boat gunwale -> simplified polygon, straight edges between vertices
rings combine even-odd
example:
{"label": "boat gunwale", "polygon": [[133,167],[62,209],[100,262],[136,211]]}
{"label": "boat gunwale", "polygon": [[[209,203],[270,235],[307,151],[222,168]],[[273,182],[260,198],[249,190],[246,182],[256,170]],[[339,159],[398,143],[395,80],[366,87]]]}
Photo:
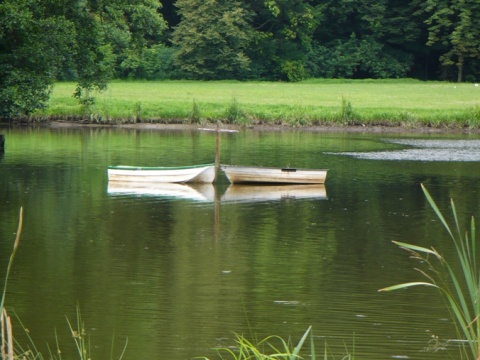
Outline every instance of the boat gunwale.
{"label": "boat gunwale", "polygon": [[220,165],[220,166],[222,170],[227,169],[253,169],[276,170],[288,172],[291,171],[303,171],[307,172],[322,171],[327,171],[330,169],[312,169],[306,168],[284,167],[269,167],[255,166],[233,165],[222,165],[224,164]]}
{"label": "boat gunwale", "polygon": [[210,164],[191,165],[187,166],[175,166],[171,167],[155,166],[138,166],[122,165],[108,166],[109,171],[110,170],[117,170],[136,171],[147,170],[145,171],[152,170],[172,170],[197,169],[211,167],[216,165],[212,163]]}

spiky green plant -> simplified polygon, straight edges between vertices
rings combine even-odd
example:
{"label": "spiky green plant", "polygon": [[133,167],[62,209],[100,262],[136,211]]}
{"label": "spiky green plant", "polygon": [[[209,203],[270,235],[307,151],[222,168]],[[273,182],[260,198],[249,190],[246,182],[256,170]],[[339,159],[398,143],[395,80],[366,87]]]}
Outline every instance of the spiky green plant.
{"label": "spiky green plant", "polygon": [[476,260],[478,256],[475,239],[475,222],[472,216],[470,227],[470,233],[466,232],[462,236],[463,232],[460,227],[454,202],[451,199],[451,204],[455,230],[452,230],[424,185],[422,183],[422,189],[430,205],[445,228],[454,245],[460,270],[456,270],[452,259],[447,259],[434,248],[428,248],[396,241],[393,242],[409,252],[413,258],[418,259],[426,265],[426,270],[416,269],[428,280],[400,284],[381,289],[379,291],[391,291],[416,286],[426,286],[436,288],[445,300],[456,326],[458,336],[466,340],[467,346],[462,341],[461,353],[462,358],[480,359],[480,351],[479,347],[480,333],[479,319],[480,315],[480,295],[479,270]]}
{"label": "spiky green plant", "polygon": [[204,121],[204,119],[202,115],[202,112],[197,102],[194,100],[193,102],[192,109],[189,115],[189,119],[192,124],[202,124]]}
{"label": "spiky green plant", "polygon": [[231,124],[246,125],[248,124],[249,120],[245,112],[242,108],[242,107],[238,101],[235,97],[233,97],[231,102],[228,106],[226,110],[225,115],[226,122]]}
{"label": "spiky green plant", "polygon": [[351,103],[351,102],[342,96],[341,111],[340,116],[343,121],[347,123],[349,123],[354,120],[356,116],[355,112]]}
{"label": "spiky green plant", "polygon": [[[279,336],[269,336],[262,340],[253,342],[247,339],[245,336],[236,334],[235,347],[215,348],[220,360],[232,359],[233,360],[298,360],[306,358],[313,360],[317,359],[312,328],[311,325],[306,331],[295,347],[290,340],[285,340]],[[323,355],[323,360],[334,359],[336,358],[329,353],[326,344]],[[356,355],[348,353],[348,349],[346,355],[340,359],[344,360],[354,360]],[[310,341],[309,347],[305,344],[309,337]],[[205,356],[198,359],[209,360]]]}
{"label": "spiky green plant", "polygon": [[[310,335],[310,359],[315,360],[315,351],[313,339],[312,327],[310,326],[294,348],[291,343],[278,336],[269,336],[255,344],[241,335],[236,334],[236,349],[234,350],[230,348],[217,348],[215,349],[221,359],[226,359],[226,356],[234,360],[296,360],[301,358],[300,353],[308,336]],[[280,345],[275,345],[274,343],[278,343]],[[208,358],[203,358],[204,360],[208,360]]]}

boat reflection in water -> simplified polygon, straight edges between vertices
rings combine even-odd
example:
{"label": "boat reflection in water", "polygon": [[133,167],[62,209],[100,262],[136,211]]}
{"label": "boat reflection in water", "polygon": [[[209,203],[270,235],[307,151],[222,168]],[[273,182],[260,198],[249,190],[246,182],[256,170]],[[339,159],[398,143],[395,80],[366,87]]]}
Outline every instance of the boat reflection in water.
{"label": "boat reflection in water", "polygon": [[151,196],[167,198],[187,199],[195,201],[213,202],[215,198],[215,189],[213,185],[204,183],[200,184],[169,183],[147,182],[133,182],[129,181],[125,182],[109,181],[108,186],[108,194],[113,195],[132,195]]}
{"label": "boat reflection in water", "polygon": [[[235,184],[231,184],[220,198],[220,202],[251,202],[274,201],[293,199],[310,199],[327,200],[327,194],[325,185],[321,184],[299,185],[275,185],[265,184],[259,185]],[[211,202],[216,202],[216,190],[214,185],[210,184],[161,183],[152,182],[152,183],[143,182],[142,183],[109,181],[108,186],[108,195],[126,195],[147,196],[178,199],[186,199],[194,201]]]}
{"label": "boat reflection in water", "polygon": [[308,185],[237,185],[231,184],[221,198],[222,202],[249,202],[272,201],[291,199],[312,199],[327,200],[327,195],[325,185],[322,184]]}

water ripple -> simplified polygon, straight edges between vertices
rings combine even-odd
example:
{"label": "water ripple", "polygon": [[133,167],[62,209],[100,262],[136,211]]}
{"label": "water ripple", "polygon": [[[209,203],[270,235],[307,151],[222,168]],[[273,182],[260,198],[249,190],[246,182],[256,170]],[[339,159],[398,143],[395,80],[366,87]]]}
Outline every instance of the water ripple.
{"label": "water ripple", "polygon": [[351,156],[359,159],[376,160],[413,161],[429,161],[433,162],[437,161],[450,162],[476,162],[480,161],[480,140],[434,140],[390,139],[385,142],[407,146],[408,148],[397,150],[392,150],[365,152],[350,152],[336,153],[334,154]]}

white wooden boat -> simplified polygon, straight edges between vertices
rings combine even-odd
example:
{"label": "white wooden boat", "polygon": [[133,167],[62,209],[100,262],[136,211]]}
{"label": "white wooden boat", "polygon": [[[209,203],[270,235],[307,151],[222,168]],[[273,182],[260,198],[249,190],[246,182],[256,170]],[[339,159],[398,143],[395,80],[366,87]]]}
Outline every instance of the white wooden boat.
{"label": "white wooden boat", "polygon": [[215,197],[215,190],[213,185],[204,183],[196,184],[172,183],[161,183],[155,182],[151,183],[147,182],[136,182],[128,181],[126,182],[112,181],[108,183],[108,194],[113,196],[122,195],[129,195],[151,197],[173,198],[178,199],[184,199],[202,202],[213,202]]}
{"label": "white wooden boat", "polygon": [[273,185],[267,184],[263,185],[241,184],[231,184],[224,193],[221,198],[221,202],[252,202],[273,201],[277,201],[295,199],[312,199],[323,200],[327,199],[326,189],[324,184],[309,184],[305,185],[301,184],[289,185],[291,184],[281,185]]}
{"label": "white wooden boat", "polygon": [[142,182],[175,183],[211,183],[214,181],[216,172],[214,164],[203,164],[205,165],[200,165],[173,167],[148,167],[126,166],[108,166],[108,177],[109,181],[115,181],[126,182],[130,181],[137,182]]}
{"label": "white wooden boat", "polygon": [[326,182],[327,170],[302,169],[294,168],[277,168],[261,167],[243,166],[221,165],[221,167],[229,181],[232,183],[267,183],[300,184],[322,184]]}

